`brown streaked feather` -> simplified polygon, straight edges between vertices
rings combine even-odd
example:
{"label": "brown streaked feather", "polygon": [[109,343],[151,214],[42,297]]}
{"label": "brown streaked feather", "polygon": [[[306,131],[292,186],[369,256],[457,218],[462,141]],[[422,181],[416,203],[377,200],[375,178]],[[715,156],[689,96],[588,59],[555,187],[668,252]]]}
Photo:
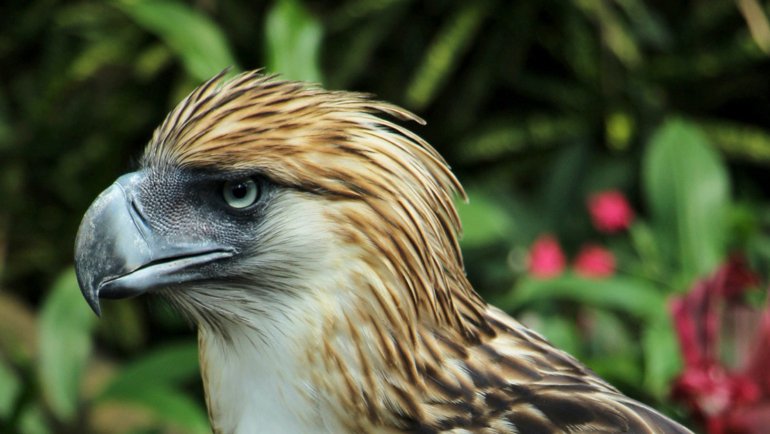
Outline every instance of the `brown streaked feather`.
{"label": "brown streaked feather", "polygon": [[[355,206],[348,207],[339,217],[350,222],[349,229],[362,231],[360,235],[378,247],[378,254],[392,259],[393,271],[408,289],[413,311],[420,314],[429,314],[440,322],[463,328],[465,323],[453,302],[454,296],[461,295],[481,309],[484,305],[464,278],[458,240],[460,224],[453,202],[453,192],[464,194],[461,186],[439,154],[421,138],[400,126],[378,117],[377,113],[391,114],[403,119],[421,121],[417,116],[395,106],[371,100],[361,94],[325,91],[298,83],[281,81],[255,72],[245,74],[223,83],[219,75],[197,89],[173,110],[155,134],[145,153],[144,166],[204,167],[239,170],[257,170],[279,183],[318,193],[366,201],[365,215]],[[448,275],[463,276],[455,282],[446,281]],[[371,222],[387,223],[375,229]],[[389,198],[399,198],[398,202],[390,203]]]}
{"label": "brown streaked feather", "polygon": [[624,396],[571,357],[482,300],[466,279],[458,239],[462,230],[453,199],[455,194],[466,195],[440,154],[416,134],[380,116],[424,122],[406,110],[359,94],[326,90],[253,72],[223,82],[221,74],[198,88],[173,110],[155,133],[143,159],[146,167],[193,167],[261,173],[277,184],[323,199],[326,220],[340,247],[355,253],[355,265],[348,272],[353,293],[345,295],[347,304],[341,309],[323,311],[323,342],[309,342],[304,355],[313,392],[334,403],[331,410],[350,432],[481,433],[620,433],[685,433],[689,431],[643,405]]}

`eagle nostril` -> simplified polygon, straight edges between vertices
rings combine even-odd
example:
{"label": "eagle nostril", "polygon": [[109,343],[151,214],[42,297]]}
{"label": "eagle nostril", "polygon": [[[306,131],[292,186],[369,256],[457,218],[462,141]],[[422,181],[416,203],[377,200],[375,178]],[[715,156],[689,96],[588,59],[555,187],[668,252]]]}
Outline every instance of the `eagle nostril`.
{"label": "eagle nostril", "polygon": [[144,212],[141,209],[137,202],[134,198],[130,198],[130,212],[131,218],[142,237],[146,241],[148,241],[148,236],[150,235],[151,231],[149,224]]}

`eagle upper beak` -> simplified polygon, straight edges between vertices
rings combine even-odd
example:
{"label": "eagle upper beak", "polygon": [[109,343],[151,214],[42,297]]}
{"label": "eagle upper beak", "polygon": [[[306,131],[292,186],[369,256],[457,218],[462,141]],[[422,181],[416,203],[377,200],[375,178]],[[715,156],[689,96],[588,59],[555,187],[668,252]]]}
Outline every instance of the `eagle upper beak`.
{"label": "eagle upper beak", "polygon": [[234,248],[207,241],[165,238],[155,233],[143,213],[141,205],[136,196],[137,186],[144,175],[140,172],[132,172],[121,177],[97,197],[85,214],[78,231],[75,246],[75,266],[78,283],[85,298],[96,314],[100,314],[99,298],[116,299],[136,296],[151,290],[210,277],[202,269],[202,265],[233,256],[235,252]]}

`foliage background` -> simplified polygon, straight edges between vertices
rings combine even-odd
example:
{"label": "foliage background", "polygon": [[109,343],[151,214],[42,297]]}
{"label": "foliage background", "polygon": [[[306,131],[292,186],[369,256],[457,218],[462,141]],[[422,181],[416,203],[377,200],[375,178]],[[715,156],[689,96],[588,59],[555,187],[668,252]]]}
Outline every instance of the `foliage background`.
{"label": "foliage background", "polygon": [[[686,415],[668,400],[668,385],[681,367],[665,301],[711,271],[732,249],[746,252],[755,268],[765,271],[770,253],[767,167],[770,162],[770,29],[766,20],[770,2],[757,0],[660,1],[626,0],[354,0],[342,1],[300,0],[248,1],[116,0],[107,1],[9,0],[0,4],[0,433],[195,433],[208,431],[197,372],[194,331],[177,316],[149,298],[105,304],[103,318],[97,322],[80,296],[71,270],[73,241],[79,220],[93,198],[118,175],[132,168],[155,125],[194,86],[228,65],[240,70],[264,67],[287,77],[320,82],[326,87],[364,91],[411,109],[428,121],[426,127],[410,126],[444,153],[470,193],[470,205],[460,205],[466,233],[463,243],[469,276],[485,296],[534,326],[630,394],[687,422]],[[568,274],[546,282],[527,276],[526,248],[541,233],[556,233],[570,256],[588,239],[609,246],[619,259],[618,275],[598,282]],[[640,218],[626,235],[612,237],[595,233],[584,207],[589,193],[611,188],[628,194]]]}

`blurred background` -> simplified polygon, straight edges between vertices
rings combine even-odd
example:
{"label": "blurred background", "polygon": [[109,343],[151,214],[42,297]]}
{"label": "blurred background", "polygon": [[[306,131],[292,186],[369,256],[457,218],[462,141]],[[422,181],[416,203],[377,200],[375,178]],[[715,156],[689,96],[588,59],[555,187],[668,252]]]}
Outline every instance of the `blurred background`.
{"label": "blurred background", "polygon": [[167,112],[193,87],[229,65],[236,71],[258,68],[333,88],[368,92],[416,112],[429,124],[408,126],[429,140],[448,160],[469,192],[470,204],[458,203],[466,232],[463,241],[468,275],[482,294],[588,364],[620,389],[704,433],[761,433],[770,425],[770,322],[765,297],[770,251],[770,108],[770,0],[645,1],[641,0],[292,0],[248,1],[116,0],[112,1],[6,0],[0,6],[0,433],[209,433],[199,380],[194,329],[170,310],[145,298],[105,305],[98,321],[81,297],[72,270],[73,240],[81,217],[93,198],[120,174],[135,168],[143,147]]}

